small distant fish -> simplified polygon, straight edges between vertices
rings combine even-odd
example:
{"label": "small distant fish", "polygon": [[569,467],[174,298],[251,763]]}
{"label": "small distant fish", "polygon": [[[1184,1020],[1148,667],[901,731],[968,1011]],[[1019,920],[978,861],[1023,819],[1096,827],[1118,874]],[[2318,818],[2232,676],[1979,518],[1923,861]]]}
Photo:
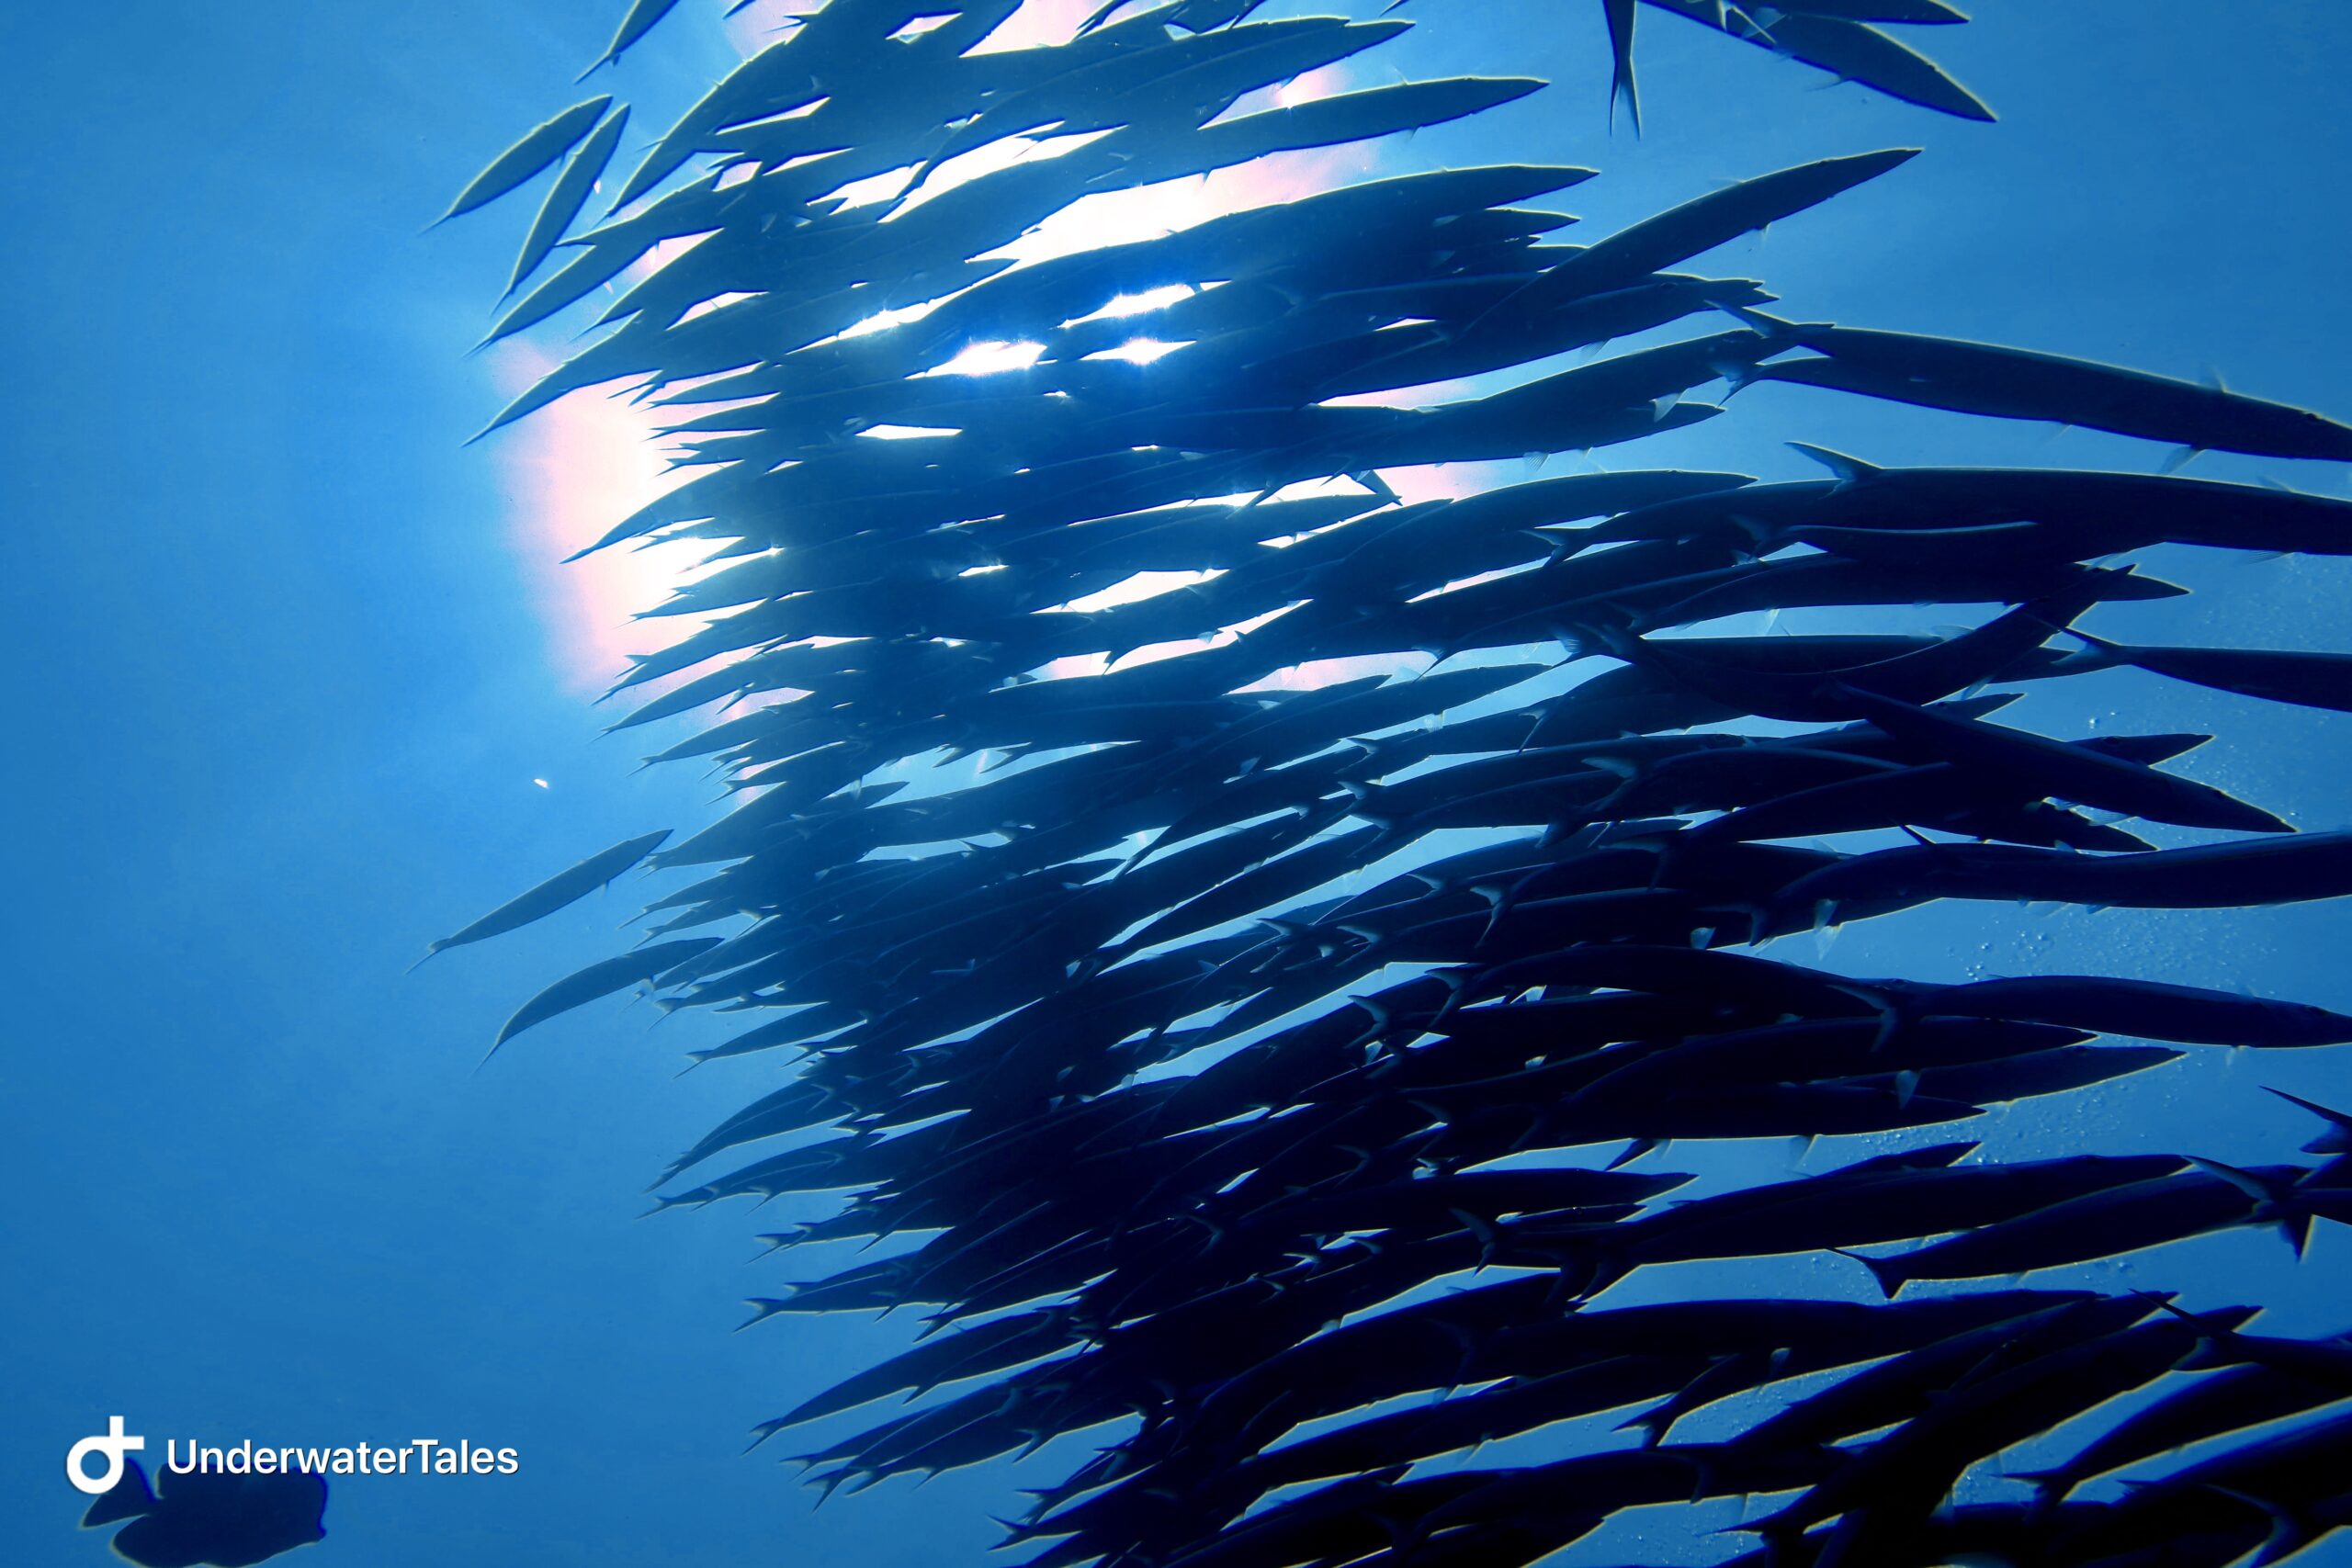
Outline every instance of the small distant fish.
{"label": "small distant fish", "polygon": [[582,81],[605,64],[616,62],[625,51],[638,41],[676,5],[677,0],[634,0],[603,53],[574,80]]}
{"label": "small distant fish", "polygon": [[671,835],[666,829],[624,841],[557,874],[447,937],[433,942],[419,964],[441,951],[513,931],[549,915],[607,884],[650,854]]}
{"label": "small distant fish", "polygon": [[85,1529],[130,1519],[110,1542],[116,1554],[144,1568],[244,1567],[323,1539],[322,1516],[329,1490],[324,1476],[302,1472],[239,1475],[216,1472],[180,1473],[165,1470],[161,1486],[153,1488],[137,1461],[125,1460],[123,1479],[91,1504],[81,1523]]}
{"label": "small distant fish", "polygon": [[512,191],[545,169],[589,131],[612,103],[610,95],[603,95],[571,107],[532,130],[482,170],[459,194],[432,227],[478,209]]}

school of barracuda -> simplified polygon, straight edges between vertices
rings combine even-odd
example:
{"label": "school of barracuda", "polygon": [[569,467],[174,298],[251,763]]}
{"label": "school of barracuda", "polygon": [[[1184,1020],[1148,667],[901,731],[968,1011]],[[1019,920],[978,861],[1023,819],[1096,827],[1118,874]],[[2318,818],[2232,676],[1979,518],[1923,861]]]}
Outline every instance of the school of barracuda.
{"label": "school of barracuda", "polygon": [[[2100,604],[2186,592],[2118,558],[2161,544],[2245,553],[2352,554],[2352,502],[2149,472],[1884,467],[1822,448],[1814,480],[1620,466],[1406,504],[1382,470],[1604,449],[1724,414],[1696,390],[1780,379],[1980,416],[2087,425],[2173,448],[2352,460],[2352,427],[2211,386],[2005,347],[1783,318],[1759,282],[1678,269],[1905,164],[1899,147],[1765,172],[1581,245],[1547,203],[1593,171],[1520,164],[1382,177],[1020,266],[992,254],[1081,197],[1469,118],[1544,85],[1516,77],[1401,82],[1274,107],[1251,96],[1406,33],[1400,17],[1253,19],[1254,0],[1110,6],[1057,46],[977,51],[1017,0],[830,0],[708,91],[581,228],[628,113],[596,96],[532,130],[452,204],[457,217],[562,164],[516,264],[503,337],[585,299],[669,240],[705,238],[616,292],[600,336],[498,418],[622,379],[690,440],[695,475],[600,541],[703,540],[719,564],[654,613],[707,617],[616,688],[673,681],[616,729],[721,705],[718,723],[660,757],[713,759],[741,804],[702,832],[617,844],[434,946],[513,930],[645,863],[701,877],[650,905],[658,940],[549,986],[497,1038],[630,987],[760,1021],[695,1059],[792,1052],[775,1089],[677,1156],[662,1206],[830,1191],[839,1207],[768,1242],[901,1242],[753,1303],[754,1317],[911,1306],[932,1332],[758,1428],[759,1438],[871,1406],[800,1455],[827,1493],[989,1461],[1084,1432],[1083,1460],[1009,1529],[1014,1561],[1209,1568],[1529,1563],[1636,1506],[1747,1495],[1736,1561],[1776,1564],[2213,1564],[2285,1560],[2352,1517],[2352,1340],[2259,1333],[2256,1304],[2191,1312],[2163,1292],[2023,1288],[2014,1277],[2233,1227],[2352,1224],[2352,1116],[2311,1100],[2309,1157],[2245,1168],[2183,1153],[1986,1161],[1964,1135],[1988,1106],[2081,1090],[2201,1049],[2352,1043],[2352,1018],[2287,1000],[2086,974],[1944,983],[1857,978],[1758,954],[1767,941],[1946,898],[2198,909],[2352,894],[2352,832],[2296,832],[2262,807],[2165,769],[2204,735],[2048,736],[1999,721],[2021,685],[2122,665],[2270,702],[2352,710],[2347,655],[2124,644],[2072,629]],[[1932,111],[1989,119],[1967,90],[1878,24],[1961,23],[1939,0],[1645,3]],[[1815,1138],[1937,1127],[1959,1139],[1676,1203],[1669,1140]],[[1607,1300],[1630,1273],[1679,1261],[1849,1253],[1888,1299]],[[1970,629],[1907,636],[1664,636],[1748,610],[1963,605]],[[2188,1374],[2003,1502],[1951,1502],[1964,1474],[2167,1373]],[[1492,374],[1688,320],[1695,335],[1426,407],[1361,398]],[[1608,1411],[1622,1438],[1530,1464],[1423,1462]],[[1791,1380],[1811,1380],[1729,1438],[1677,1441],[1694,1412]],[[1635,118],[1634,0],[1605,0],[1618,113]],[[2075,1493],[2184,1446],[2261,1427],[2101,1502]],[[1072,141],[954,185],[942,165],[1011,137]],[[937,373],[975,343],[1036,344],[1033,361],[989,377]],[[598,66],[636,44],[673,0],[637,0]],[[1843,852],[1819,840],[1878,829],[1907,841]]]}

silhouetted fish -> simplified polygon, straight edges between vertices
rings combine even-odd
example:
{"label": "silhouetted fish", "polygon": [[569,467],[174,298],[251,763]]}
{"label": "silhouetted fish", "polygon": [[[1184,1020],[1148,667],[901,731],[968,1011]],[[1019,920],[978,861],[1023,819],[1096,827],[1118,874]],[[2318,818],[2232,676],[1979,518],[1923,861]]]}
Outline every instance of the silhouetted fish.
{"label": "silhouetted fish", "polygon": [[238,1475],[217,1472],[165,1472],[153,1489],[137,1461],[125,1458],[123,1479],[91,1504],[81,1523],[85,1529],[130,1520],[110,1541],[116,1554],[144,1568],[245,1567],[325,1538],[322,1517],[328,1489],[325,1477],[306,1472]]}

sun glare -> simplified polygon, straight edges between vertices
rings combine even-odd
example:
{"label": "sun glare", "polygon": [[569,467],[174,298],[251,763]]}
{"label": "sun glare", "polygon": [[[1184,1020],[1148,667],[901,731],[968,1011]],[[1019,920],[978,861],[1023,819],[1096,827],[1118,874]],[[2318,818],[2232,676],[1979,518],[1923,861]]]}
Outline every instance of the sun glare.
{"label": "sun glare", "polygon": [[1044,345],[1034,342],[1011,343],[989,341],[970,344],[951,359],[924,374],[940,375],[981,376],[1026,368],[1035,364],[1044,352]]}
{"label": "sun glare", "polygon": [[[712,547],[694,540],[609,548],[567,567],[560,562],[699,470],[674,467],[686,446],[659,434],[675,412],[608,388],[590,388],[565,397],[497,437],[512,532],[531,594],[549,626],[550,656],[569,687],[599,693],[626,668],[630,655],[659,650],[703,625],[695,615],[636,619],[700,571]],[[1021,267],[1085,250],[1157,238],[1238,210],[1285,202],[1370,172],[1374,155],[1357,147],[1272,154],[1248,164],[1150,186],[1089,194],[993,254]],[[903,200],[903,212],[981,175],[1026,161],[1069,154],[1102,133],[1006,137],[944,162],[910,193],[910,168],[881,175],[837,192],[853,204]],[[1098,8],[1098,0],[1031,0],[981,45],[980,53],[1063,42]],[[502,393],[518,395],[571,352],[552,330],[504,341],[490,356]],[[1046,348],[1033,340],[970,342],[926,374],[979,377],[1036,365]],[[728,38],[746,56],[765,48],[798,24],[783,0],[757,0],[726,18]],[[1342,73],[1326,68],[1250,97],[1234,113],[1300,102],[1340,89]],[[1077,320],[1148,315],[1195,291],[1180,283],[1110,299]],[[663,242],[600,296],[598,308],[700,243],[701,235]],[[1087,357],[1146,367],[1185,344],[1152,336],[1141,321],[1135,339]],[[840,334],[852,339],[922,318],[941,302],[930,300],[876,313]],[[864,433],[873,439],[917,439],[953,433],[923,427],[881,426]],[[1169,587],[1125,583],[1097,597],[1106,606]],[[1416,493],[1456,493],[1454,484],[1432,478],[1407,479]],[[1138,649],[1121,662],[1137,662],[1182,649]],[[739,294],[698,304],[689,315],[716,310]]]}
{"label": "sun glare", "polygon": [[[608,549],[566,566],[562,559],[596,540],[617,518],[652,502],[694,474],[669,467],[681,446],[654,436],[660,412],[593,389],[563,399],[496,435],[496,462],[508,506],[510,531],[528,591],[548,631],[550,661],[570,690],[599,694],[623,671],[630,655],[662,649],[694,631],[699,623],[692,616],[631,620],[697,573],[708,547],[691,541]],[[491,352],[492,374],[503,395],[516,395],[555,367],[555,361],[537,344],[511,338]]]}

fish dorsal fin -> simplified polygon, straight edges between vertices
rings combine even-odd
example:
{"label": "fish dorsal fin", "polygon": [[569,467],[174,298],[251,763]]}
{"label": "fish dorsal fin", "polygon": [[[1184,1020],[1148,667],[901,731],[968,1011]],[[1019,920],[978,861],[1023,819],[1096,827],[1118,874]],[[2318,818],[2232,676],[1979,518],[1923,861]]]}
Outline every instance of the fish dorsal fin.
{"label": "fish dorsal fin", "polygon": [[1883,471],[1879,467],[1835,450],[1809,443],[1792,441],[1788,444],[1792,448],[1826,468],[1843,482],[1853,483],[1875,477]]}

